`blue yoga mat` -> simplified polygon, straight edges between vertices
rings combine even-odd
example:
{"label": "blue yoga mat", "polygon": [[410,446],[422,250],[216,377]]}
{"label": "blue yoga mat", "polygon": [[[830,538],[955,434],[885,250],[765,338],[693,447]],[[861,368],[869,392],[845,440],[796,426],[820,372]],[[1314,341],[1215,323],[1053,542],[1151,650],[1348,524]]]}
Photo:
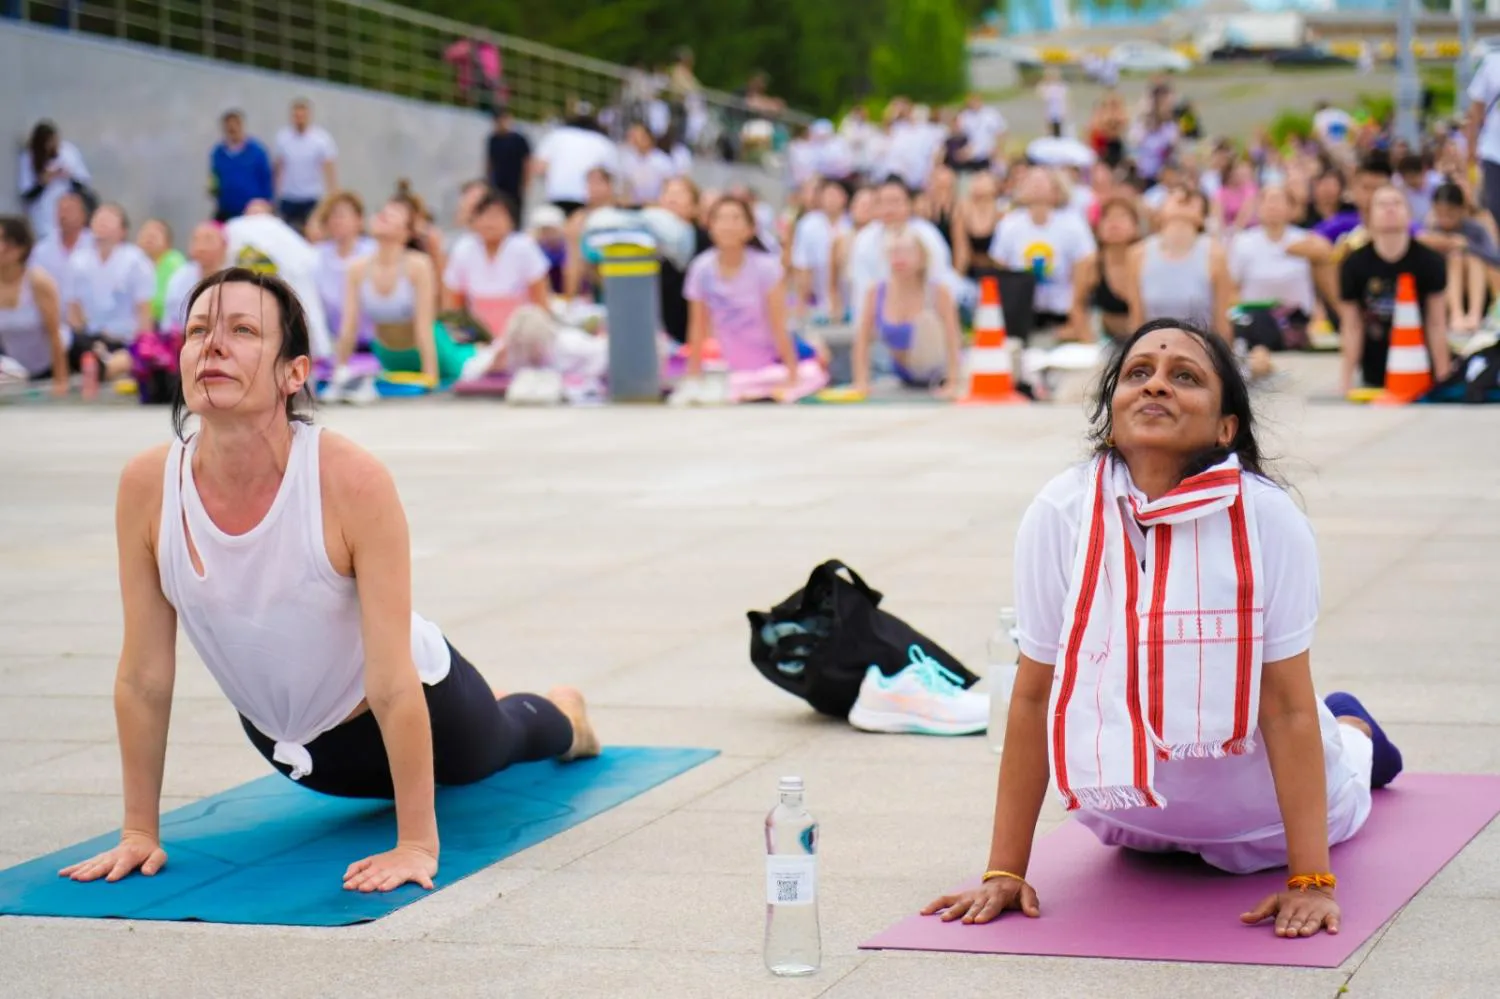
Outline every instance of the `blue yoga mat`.
{"label": "blue yoga mat", "polygon": [[[114,917],[149,920],[195,920],[218,923],[323,926],[349,925],[376,920],[430,893],[412,884],[385,894],[344,891],[341,878],[349,863],[391,848],[395,842],[395,815],[389,802],[332,798],[306,790],[278,773],[162,815],[161,836],[170,860],[155,877],[134,875],[115,883],[76,883],[56,875],[59,869],[108,849],[119,841],[117,831],[0,872],[0,914],[65,917]],[[478,784],[439,789],[436,798],[441,850],[438,890],[624,802],[718,755],[716,749],[620,747],[607,749],[599,758],[565,765],[551,762],[516,765]]]}

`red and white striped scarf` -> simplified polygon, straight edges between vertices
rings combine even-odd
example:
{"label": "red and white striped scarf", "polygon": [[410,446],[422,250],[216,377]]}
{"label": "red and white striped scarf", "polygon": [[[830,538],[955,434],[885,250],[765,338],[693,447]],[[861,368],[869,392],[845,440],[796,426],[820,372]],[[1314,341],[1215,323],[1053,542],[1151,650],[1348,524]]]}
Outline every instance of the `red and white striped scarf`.
{"label": "red and white striped scarf", "polygon": [[[1166,806],[1152,784],[1157,760],[1238,755],[1253,751],[1263,654],[1261,559],[1253,504],[1242,488],[1238,456],[1186,480],[1156,501],[1142,502],[1123,462],[1106,454],[1093,465],[1083,514],[1087,519],[1074,564],[1062,634],[1062,676],[1052,691],[1050,752],[1057,787],[1068,810]],[[1123,517],[1133,515],[1146,537],[1144,551],[1136,552]]]}

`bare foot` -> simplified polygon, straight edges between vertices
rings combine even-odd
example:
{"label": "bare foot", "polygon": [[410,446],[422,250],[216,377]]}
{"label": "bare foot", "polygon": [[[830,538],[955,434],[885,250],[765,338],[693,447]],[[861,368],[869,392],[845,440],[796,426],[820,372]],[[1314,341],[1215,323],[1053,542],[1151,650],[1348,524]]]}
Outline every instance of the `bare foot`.
{"label": "bare foot", "polygon": [[563,763],[599,756],[601,749],[601,744],[588,717],[586,703],[580,691],[573,687],[559,686],[550,690],[547,696],[568,718],[572,725],[574,734],[573,742],[569,750],[559,758]]}
{"label": "bare foot", "polygon": [[1336,720],[1341,724],[1356,728],[1367,736],[1373,738],[1373,735],[1369,725],[1361,719],[1353,716],[1339,716]]}

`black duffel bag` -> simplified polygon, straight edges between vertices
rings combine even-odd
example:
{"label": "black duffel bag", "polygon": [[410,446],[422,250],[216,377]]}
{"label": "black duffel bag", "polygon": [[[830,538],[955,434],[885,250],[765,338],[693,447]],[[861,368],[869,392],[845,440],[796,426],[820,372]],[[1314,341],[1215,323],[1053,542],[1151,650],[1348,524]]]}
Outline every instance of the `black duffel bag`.
{"label": "black duffel bag", "polygon": [[807,701],[817,712],[847,719],[869,666],[875,665],[888,677],[912,663],[914,646],[962,679],[965,690],[980,679],[951,654],[899,618],[879,607],[883,594],[869,587],[856,572],[839,560],[829,560],[813,570],[805,586],[768,612],[749,611],[751,660],[759,672],[777,686]]}

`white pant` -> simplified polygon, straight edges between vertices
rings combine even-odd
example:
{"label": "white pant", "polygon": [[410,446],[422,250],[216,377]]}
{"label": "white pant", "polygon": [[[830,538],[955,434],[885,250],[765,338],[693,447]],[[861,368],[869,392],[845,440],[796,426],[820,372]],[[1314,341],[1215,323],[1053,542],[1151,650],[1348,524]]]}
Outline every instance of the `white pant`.
{"label": "white pant", "polygon": [[[1287,863],[1287,847],[1284,828],[1280,823],[1260,834],[1238,839],[1204,842],[1191,842],[1176,840],[1154,833],[1119,825],[1105,817],[1105,813],[1080,810],[1076,819],[1096,834],[1102,844],[1153,853],[1185,852],[1196,854],[1213,867],[1235,874],[1243,874],[1280,867]],[[1329,787],[1328,837],[1330,846],[1349,840],[1362,827],[1370,812],[1370,785],[1373,757],[1372,739],[1353,726],[1338,724],[1343,751],[1343,762],[1349,775],[1347,787]],[[1167,812],[1173,807],[1169,802]]]}

